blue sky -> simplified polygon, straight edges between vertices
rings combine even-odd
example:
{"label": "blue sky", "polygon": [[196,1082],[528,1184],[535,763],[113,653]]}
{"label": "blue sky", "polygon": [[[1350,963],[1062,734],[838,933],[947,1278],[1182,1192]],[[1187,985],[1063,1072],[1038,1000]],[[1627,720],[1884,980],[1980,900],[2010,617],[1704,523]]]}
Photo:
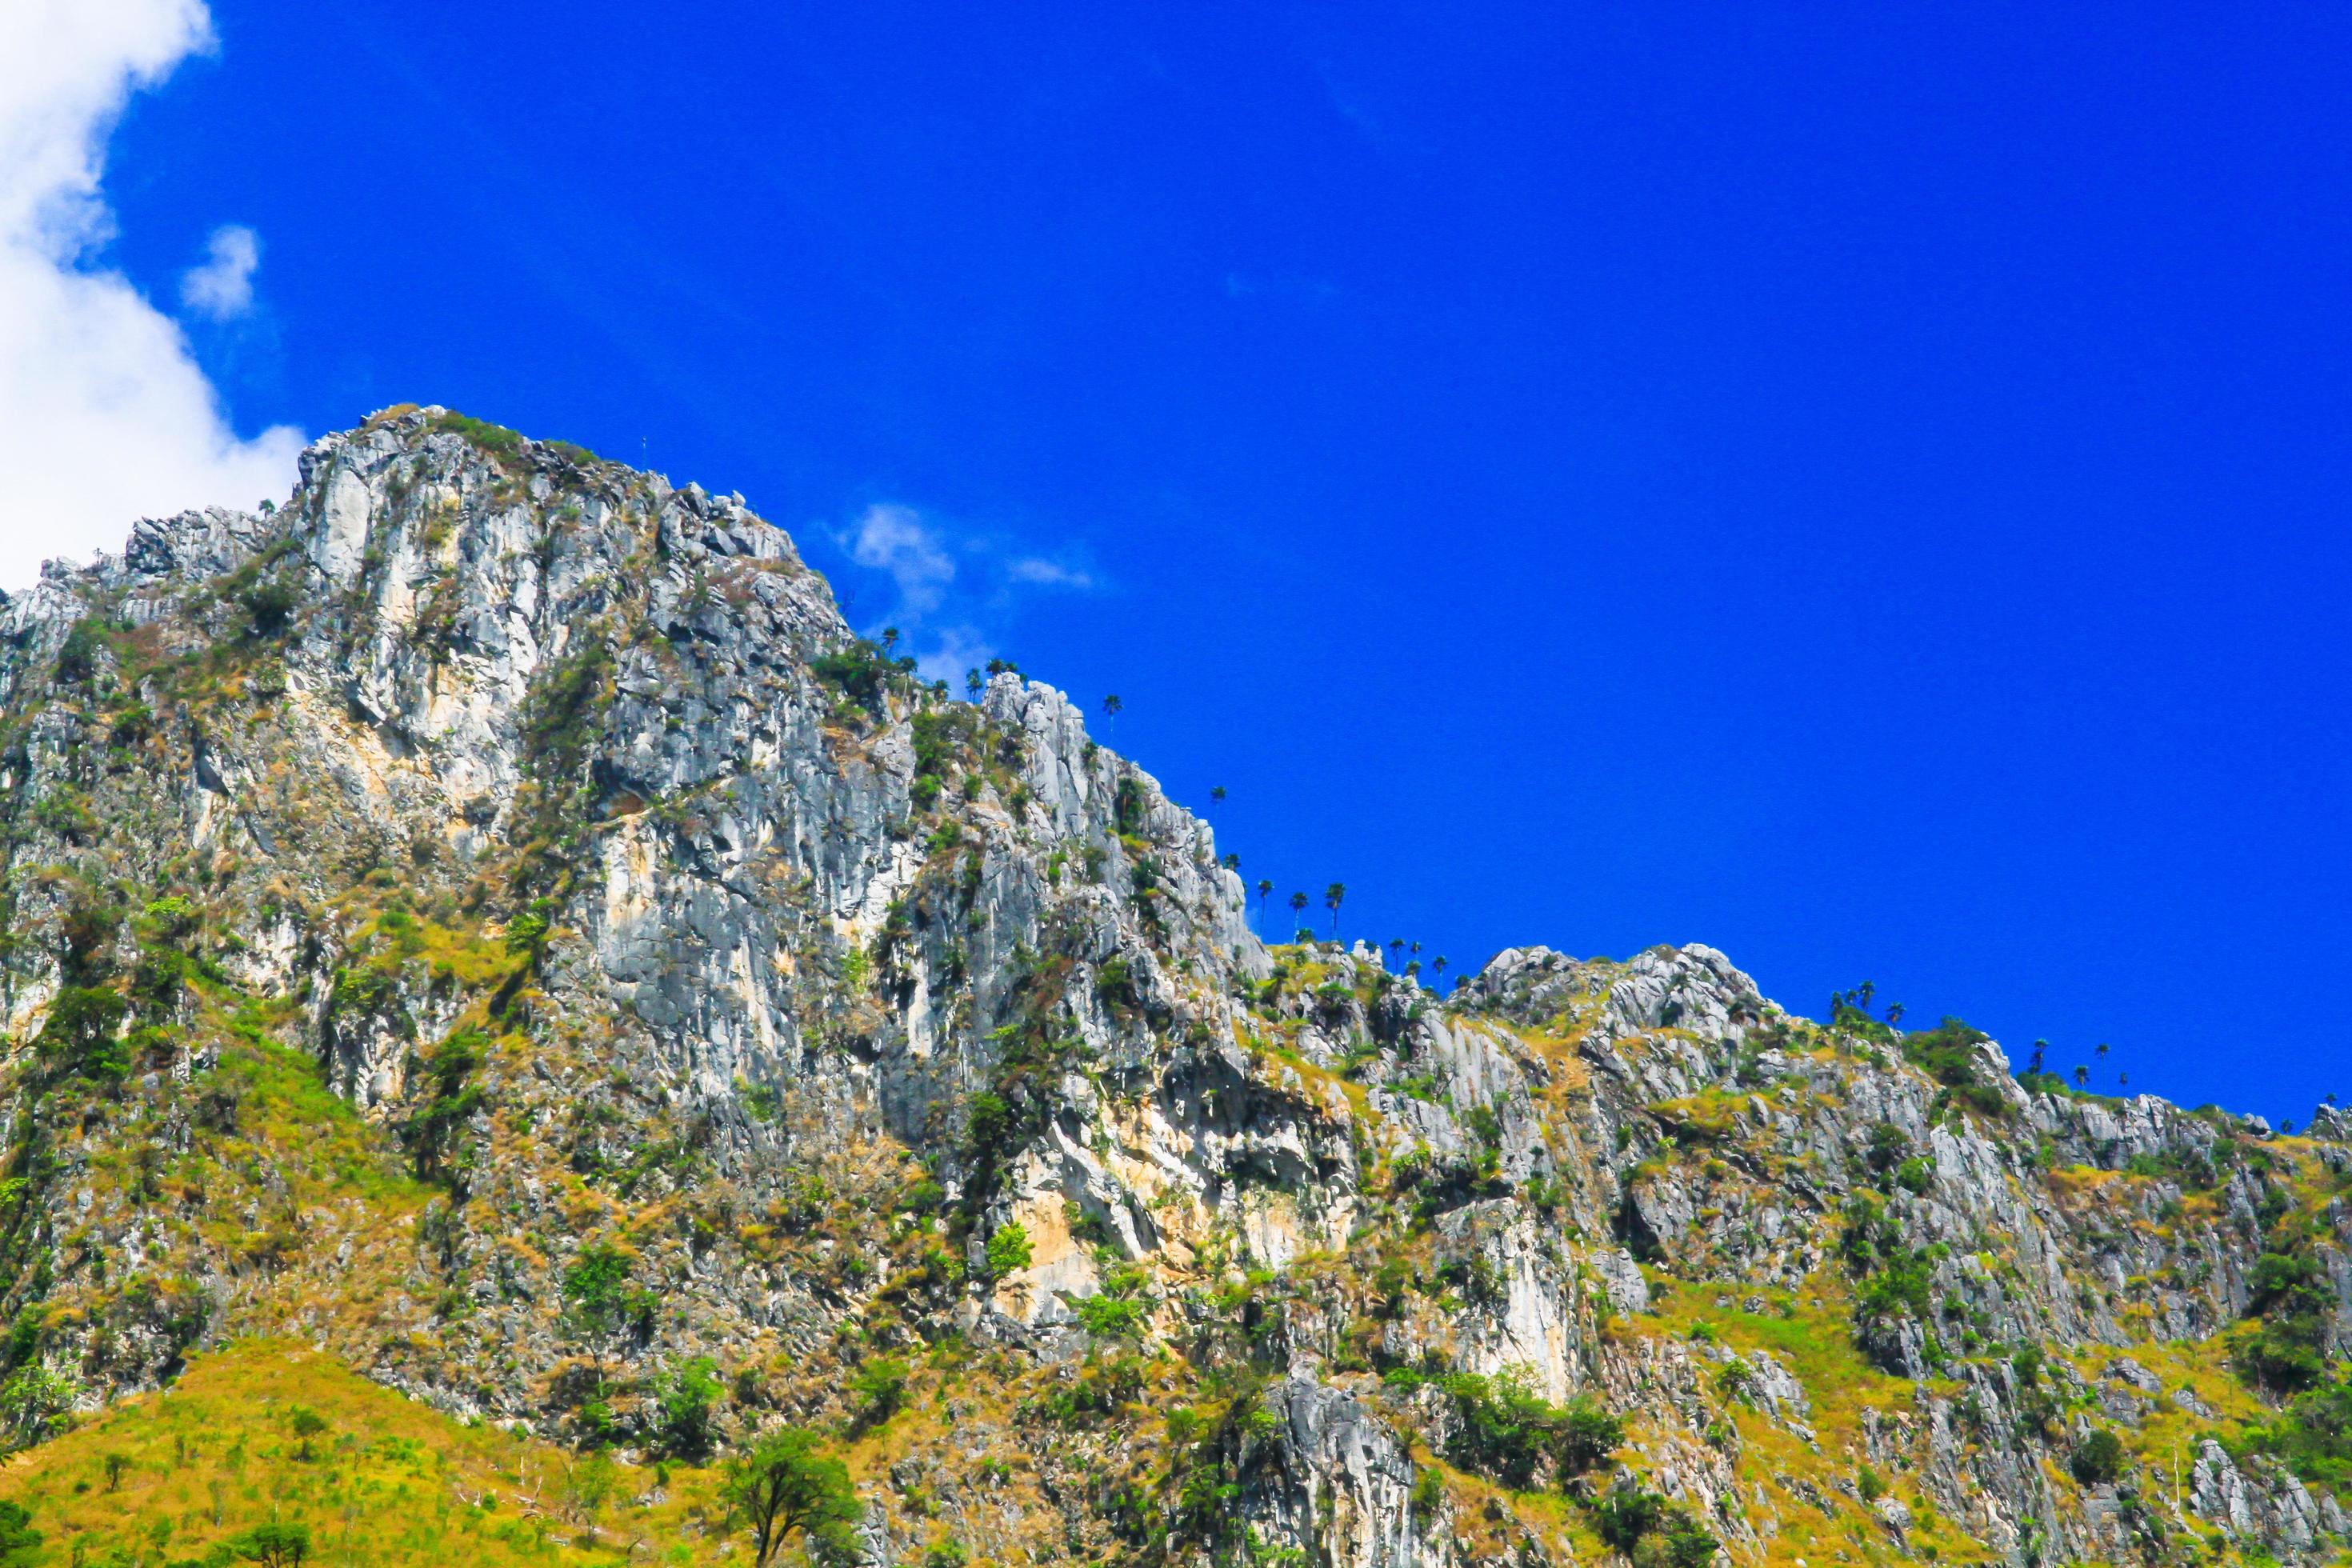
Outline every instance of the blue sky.
{"label": "blue sky", "polygon": [[[75,253],[172,314],[241,438],[337,428],[391,401],[433,401],[744,494],[833,574],[860,625],[899,622],[937,666],[995,652],[1090,702],[1122,695],[1114,740],[1196,806],[1277,894],[1346,880],[1350,934],[1415,939],[1463,965],[1514,942],[1618,955],[1655,942],[1710,942],[1801,1011],[1865,977],[1920,1021],[1953,1012],[2067,1067],[2110,1041],[2105,1079],[2301,1120],[2323,1090],[2352,1091],[2336,1003],[2352,991],[2347,923],[2347,491],[2352,474],[2352,129],[2341,109],[2352,18],[2342,7],[1858,5],[988,7],[516,5],[380,10],[217,0],[211,48],[139,93],[105,145],[111,238]],[[185,14],[194,0],[93,0]]]}

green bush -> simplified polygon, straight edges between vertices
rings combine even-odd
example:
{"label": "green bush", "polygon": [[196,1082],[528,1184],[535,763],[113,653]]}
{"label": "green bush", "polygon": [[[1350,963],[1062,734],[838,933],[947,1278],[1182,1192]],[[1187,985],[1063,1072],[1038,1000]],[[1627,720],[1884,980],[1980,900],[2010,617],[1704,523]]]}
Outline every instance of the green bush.
{"label": "green bush", "polygon": [[1857,1276],[1856,1318],[1864,1323],[1876,1323],[1906,1312],[1924,1324],[1929,1321],[1933,1257],[1928,1251],[1907,1247],[1900,1226],[1886,1215],[1874,1197],[1858,1195],[1846,1207],[1846,1225],[1841,1237],[1840,1253],[1848,1268]]}
{"label": "green bush", "polygon": [[483,1091],[472,1078],[483,1063],[486,1042],[478,1030],[458,1029],[443,1041],[425,1061],[429,1093],[422,1107],[410,1118],[406,1130],[420,1177],[430,1179],[442,1172],[453,1134],[484,1104]]}
{"label": "green bush", "polygon": [[511,457],[520,453],[524,438],[517,431],[452,411],[440,414],[433,421],[433,428],[461,436],[480,449],[495,457]]}
{"label": "green bush", "polygon": [[876,1425],[886,1422],[902,1407],[909,1377],[908,1363],[898,1357],[879,1355],[867,1358],[851,1378],[851,1391],[865,1404],[864,1420]]}
{"label": "green bush", "polygon": [[614,661],[599,626],[584,627],[572,650],[562,657],[531,685],[521,716],[520,735],[525,762],[533,773],[543,778],[569,778],[580,773],[601,721],[602,711],[611,694],[610,679]]}
{"label": "green bush", "polygon": [[540,898],[532,901],[526,910],[508,924],[504,937],[504,947],[510,953],[528,957],[535,963],[541,954],[552,926],[552,917],[558,907],[558,901],[551,898]]}
{"label": "green bush", "polygon": [[651,1294],[631,1284],[631,1259],[612,1243],[599,1242],[583,1247],[562,1279],[562,1294],[567,1305],[567,1317],[574,1332],[598,1349],[629,1331],[646,1326],[655,1307]]}
{"label": "green bush", "polygon": [[1452,1401],[1458,1426],[1447,1445],[1447,1458],[1517,1489],[1530,1485],[1548,1464],[1560,1478],[1583,1472],[1623,1442],[1623,1425],[1588,1398],[1580,1397],[1565,1406],[1550,1404],[1528,1386],[1524,1374],[1512,1368],[1490,1377],[1474,1373],[1453,1373],[1436,1380]]}
{"label": "green bush", "polygon": [[845,1563],[855,1555],[856,1542],[852,1528],[862,1514],[845,1465],[826,1453],[814,1433],[786,1427],[766,1436],[729,1462],[720,1493],[731,1512],[751,1527],[753,1568],[767,1568],[793,1533],[800,1532],[813,1563]]}
{"label": "green bush", "polygon": [[968,1106],[964,1143],[967,1155],[976,1163],[988,1163],[1001,1151],[1016,1128],[1016,1117],[1011,1106],[1002,1096],[985,1089],[972,1096]]}
{"label": "green bush", "polygon": [[2125,1458],[2124,1447],[2112,1431],[2098,1429],[2088,1434],[2075,1446],[2069,1458],[2069,1468],[2076,1480],[2086,1486],[2105,1484],[2116,1480],[2121,1472]]}
{"label": "green bush", "polygon": [[2308,1321],[2290,1319],[2264,1322],[2246,1343],[2241,1358],[2242,1367],[2259,1383],[2271,1389],[2285,1392],[2312,1389],[2326,1377],[2327,1364]]}
{"label": "green bush", "polygon": [[2168,1150],[2157,1154],[2135,1154],[2122,1167],[2128,1174],[2172,1181],[2186,1192],[2198,1193],[2210,1191],[2220,1184],[2221,1173],[2213,1156],[2205,1150],[2204,1149]]}
{"label": "green bush", "polygon": [[892,658],[880,646],[866,638],[856,638],[843,649],[812,658],[809,668],[820,681],[837,689],[847,700],[878,717],[886,692],[907,684],[916,663],[911,658]]}
{"label": "green bush", "polygon": [[1024,1227],[1016,1221],[1007,1221],[997,1228],[988,1240],[985,1250],[985,1268],[992,1279],[1001,1279],[1029,1267],[1032,1257],[1032,1247]]}
{"label": "green bush", "polygon": [[2273,1454],[2305,1480],[2323,1484],[2340,1493],[2352,1488],[2352,1381],[2340,1381],[2329,1386],[2314,1389],[2296,1397],[2272,1424],[2253,1433],[2249,1446]]}
{"label": "green bush", "polygon": [[1114,790],[1114,816],[1118,831],[1124,836],[1138,836],[1146,823],[1147,796],[1139,780],[1129,774],[1119,777]]}
{"label": "green bush", "polygon": [[129,1070],[128,1050],[116,1034],[129,1007],[123,994],[109,987],[70,986],[58,992],[36,1043],[42,1057],[62,1073],[104,1080],[121,1079]]}
{"label": "green bush", "polygon": [[713,1358],[695,1357],[653,1380],[650,1392],[656,1418],[650,1447],[657,1456],[695,1463],[709,1455],[713,1439],[713,1410],[722,1387]]}
{"label": "green bush", "polygon": [[1100,1294],[1078,1300],[1073,1306],[1079,1326],[1090,1336],[1099,1339],[1134,1338],[1140,1334],[1146,1317],[1147,1304],[1139,1300],[1116,1298]]}
{"label": "green bush", "polygon": [[959,756],[970,748],[971,710],[952,706],[919,712],[911,721],[915,780],[911,790],[919,808],[927,809],[936,802]]}
{"label": "green bush", "polygon": [[22,1506],[11,1501],[0,1501],[0,1568],[25,1568],[39,1560],[39,1549],[44,1539],[43,1533],[31,1526],[29,1512]]}
{"label": "green bush", "polygon": [[2007,1118],[2012,1108],[1999,1089],[1982,1079],[1975,1047],[1990,1037],[1955,1017],[1948,1016],[1934,1029],[1904,1036],[1900,1044],[1905,1057],[1949,1089],[1954,1099],[1990,1117]]}
{"label": "green bush", "polygon": [[306,1525],[275,1522],[257,1525],[233,1537],[227,1544],[237,1557],[262,1564],[264,1568],[297,1568],[310,1557],[310,1539]]}
{"label": "green bush", "polygon": [[105,624],[97,617],[85,616],[72,626],[62,643],[55,668],[55,679],[60,683],[86,685],[97,671],[99,655],[107,646]]}
{"label": "green bush", "polygon": [[1595,1529],[1605,1542],[1645,1568],[1654,1563],[1665,1568],[1707,1568],[1717,1550],[1717,1542],[1685,1510],[1639,1486],[1619,1487],[1602,1498],[1593,1510]]}
{"label": "green bush", "polygon": [[2327,1370],[2326,1353],[2335,1307],[2334,1292],[2318,1261],[2299,1251],[2282,1251],[2275,1245],[2260,1256],[2249,1274],[2250,1310],[2263,1320],[2242,1352],[2242,1365],[2267,1388],[2288,1392],[2314,1388],[2325,1380]]}
{"label": "green bush", "polygon": [[289,625],[300,604],[300,593],[293,583],[284,576],[269,578],[256,585],[244,595],[243,604],[247,618],[250,637],[258,639],[274,637]]}

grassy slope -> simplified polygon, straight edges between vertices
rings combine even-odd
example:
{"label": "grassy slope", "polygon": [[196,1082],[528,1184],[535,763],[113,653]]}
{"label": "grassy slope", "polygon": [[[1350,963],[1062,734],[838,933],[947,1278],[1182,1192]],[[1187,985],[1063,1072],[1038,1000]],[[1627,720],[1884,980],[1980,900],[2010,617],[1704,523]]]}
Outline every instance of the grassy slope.
{"label": "grassy slope", "polygon": [[[719,1554],[711,1475],[695,1470],[664,1472],[586,1458],[488,1427],[468,1426],[358,1376],[331,1358],[283,1342],[255,1339],[193,1360],[174,1389],[119,1404],[68,1435],[12,1458],[0,1474],[0,1495],[28,1507],[57,1563],[202,1562],[212,1546],[272,1518],[309,1526],[318,1563],[359,1565],[624,1562],[704,1563]],[[326,1426],[306,1441],[296,1433],[295,1411],[312,1411]]]}

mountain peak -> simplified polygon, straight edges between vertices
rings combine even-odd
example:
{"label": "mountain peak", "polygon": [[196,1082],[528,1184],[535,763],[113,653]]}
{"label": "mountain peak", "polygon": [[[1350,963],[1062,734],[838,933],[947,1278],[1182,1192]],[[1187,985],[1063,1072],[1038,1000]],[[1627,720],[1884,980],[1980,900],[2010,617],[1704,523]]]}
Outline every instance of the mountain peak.
{"label": "mountain peak", "polygon": [[[1003,672],[964,702],[855,632],[783,532],[725,497],[431,407],[395,407],[312,445],[284,505],[140,522],[124,550],[8,601],[0,644],[0,982],[11,1152],[0,1210],[0,1417],[36,1444],[115,1399],[300,1342],[441,1413],[678,1471],[643,1475],[674,1556],[716,1561],[729,1528],[709,1460],[784,1426],[831,1434],[863,1489],[862,1561],[1262,1559],[1293,1553],[1348,1568],[1848,1557],[2108,1558],[2214,1530],[2233,1552],[2314,1561],[2342,1531],[2324,1401],[2352,1331],[2352,1155],[2331,1116],[2307,1140],[2011,1072],[1999,1047],[1958,1021],[1911,1032],[1851,1006],[1825,1025],[1783,1012],[1722,953],[1695,942],[1602,961],[1514,947],[1442,997],[1360,943],[1262,943],[1215,837],[1049,686]],[[2178,1450],[2195,1472],[2179,1489],[2116,1489]]]}

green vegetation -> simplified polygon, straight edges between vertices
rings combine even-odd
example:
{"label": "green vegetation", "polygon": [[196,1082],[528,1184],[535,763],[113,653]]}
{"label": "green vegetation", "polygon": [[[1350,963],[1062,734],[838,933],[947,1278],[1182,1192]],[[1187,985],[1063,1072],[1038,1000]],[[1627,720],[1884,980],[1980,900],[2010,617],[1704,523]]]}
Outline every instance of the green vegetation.
{"label": "green vegetation", "polygon": [[311,1540],[309,1527],[299,1523],[265,1522],[240,1532],[226,1542],[228,1552],[236,1557],[261,1564],[263,1568],[298,1568],[310,1554]]}
{"label": "green vegetation", "polygon": [[2352,1379],[2341,1379],[2326,1386],[2310,1389],[2297,1395],[2272,1422],[2251,1432],[2244,1447],[2273,1455],[2305,1480],[2325,1485],[2341,1495],[2352,1494]]}
{"label": "green vegetation", "polygon": [[1092,1339],[1108,1341],[1135,1339],[1141,1334],[1150,1305],[1146,1298],[1147,1279],[1141,1268],[1114,1268],[1105,1276],[1098,1293],[1077,1300],[1072,1308],[1078,1324]]}
{"label": "green vegetation", "polygon": [[971,709],[950,705],[925,709],[916,714],[909,724],[915,756],[915,776],[909,792],[919,811],[934,807],[944,791],[946,781],[959,759],[964,757],[971,748],[974,714]]}
{"label": "green vegetation", "polygon": [[523,759],[539,777],[570,783],[582,773],[604,709],[611,700],[614,656],[601,626],[591,624],[576,632],[571,648],[536,679],[525,704],[520,725]]}
{"label": "green vegetation", "polygon": [[459,436],[495,458],[511,458],[520,454],[525,440],[518,431],[452,411],[445,411],[434,416],[430,426],[433,429]]}
{"label": "green vegetation", "polygon": [[562,1278],[562,1291],[572,1331],[590,1345],[599,1363],[613,1342],[644,1321],[653,1310],[651,1295],[632,1284],[632,1258],[609,1242],[597,1242],[583,1247]]}
{"label": "green vegetation", "polygon": [[38,1551],[45,1538],[42,1531],[33,1527],[29,1512],[20,1504],[11,1501],[0,1501],[0,1568],[27,1568],[38,1560]]}
{"label": "green vegetation", "polygon": [[1001,1280],[1027,1268],[1032,1260],[1032,1246],[1025,1228],[1017,1221],[1008,1221],[997,1227],[989,1238],[985,1249],[985,1263],[989,1277]]}
{"label": "green vegetation", "polygon": [[912,690],[915,661],[909,657],[892,658],[880,645],[865,638],[855,638],[842,649],[810,659],[810,668],[819,680],[835,689],[850,708],[874,717],[881,716],[887,693]]}
{"label": "green vegetation", "polygon": [[898,1412],[904,1401],[909,1376],[909,1367],[903,1359],[884,1354],[866,1358],[850,1382],[851,1390],[862,1403],[861,1423],[869,1425],[886,1422]]}
{"label": "green vegetation", "polygon": [[2121,1442],[2112,1431],[2102,1428],[2088,1433],[2074,1448],[2069,1458],[2069,1468],[2076,1480],[2086,1486],[2101,1485],[2115,1481],[2122,1472],[2126,1455]]}
{"label": "green vegetation", "polygon": [[709,1456],[716,1436],[713,1422],[714,1409],[723,1389],[716,1362],[710,1357],[694,1357],[653,1380],[652,1394],[657,1419],[650,1447],[657,1456],[697,1463]]}
{"label": "green vegetation", "polygon": [[1633,1561],[1637,1568],[1706,1568],[1714,1560],[1718,1544],[1685,1509],[1638,1486],[1615,1488],[1602,1497],[1594,1510],[1595,1526],[1603,1542]]}
{"label": "green vegetation", "polygon": [[788,1427],[761,1439],[728,1464],[723,1486],[724,1497],[747,1518],[753,1533],[754,1568],[765,1568],[793,1534],[802,1534],[812,1563],[842,1565],[855,1559],[856,1543],[850,1529],[860,1515],[845,1466],[825,1453],[814,1434]]}
{"label": "green vegetation", "polygon": [[2271,1245],[2249,1273],[2250,1311],[2260,1317],[2259,1327],[2242,1350],[2242,1363],[2262,1384],[2283,1393],[2307,1390],[2320,1384],[2326,1374],[2326,1349],[2336,1306],[2335,1291],[2324,1268],[2309,1251],[2306,1237],[2285,1238],[2274,1230]]}
{"label": "green vegetation", "polygon": [[1866,1193],[1858,1193],[1848,1202],[1838,1253],[1856,1279],[1855,1313],[1857,1323],[1866,1328],[1880,1327],[1897,1316],[1906,1316],[1932,1327],[1931,1280],[1936,1256],[1933,1248],[1913,1248],[1907,1245],[1901,1226],[1878,1201]]}
{"label": "green vegetation", "polygon": [[257,1551],[286,1552],[307,1538],[307,1562],[367,1568],[435,1568],[457,1561],[494,1568],[623,1563],[633,1542],[665,1542],[678,1563],[717,1559],[726,1506],[709,1475],[671,1470],[662,1503],[647,1502],[656,1474],[455,1421],[348,1371],[331,1358],[281,1342],[248,1341],[194,1359],[171,1390],[123,1402],[55,1440],[15,1456],[0,1478],[0,1568],[44,1563],[207,1564],[273,1561]]}
{"label": "green vegetation", "polygon": [[[1656,1031],[1594,1037],[1620,969],[1565,970],[1538,1024],[1450,1006],[1444,1037],[1421,1036],[1401,937],[1382,971],[1307,937],[1249,980],[1219,902],[1183,903],[1193,853],[1143,773],[1088,752],[1108,819],[1076,836],[1025,808],[1018,732],[920,684],[892,631],[814,660],[823,733],[792,728],[779,768],[873,792],[843,815],[799,814],[721,769],[657,802],[597,797],[622,661],[662,690],[708,690],[711,648],[655,631],[642,604],[659,545],[646,489],[607,471],[552,515],[599,513],[541,562],[636,531],[626,566],[519,713],[526,795],[515,818],[436,798],[379,835],[342,834],[275,726],[312,720],[322,688],[285,635],[304,621],[355,648],[398,527],[454,571],[456,510],[417,487],[374,535],[362,593],[308,603],[292,562],[272,556],[204,590],[202,652],[172,653],[163,623],[100,603],[69,637],[55,689],[80,752],[30,792],[21,729],[0,801],[60,865],[14,859],[3,931],[24,976],[61,963],[45,1022],[12,1043],[0,1194],[0,1424],[27,1450],[0,1480],[0,1560],[171,1568],[233,1563],[844,1563],[862,1481],[904,1563],[1305,1568],[1262,1508],[1304,1415],[1289,1369],[1319,1357],[1396,1439],[1416,1531],[1450,1530],[1462,1562],[1710,1563],[1736,1508],[1773,1515],[1742,1563],[1990,1562],[1965,1531],[2016,1500],[1979,1490],[2021,1473],[2064,1514],[2108,1485],[2126,1521],[2154,1512],[2162,1461],[2206,1434],[2329,1486],[2347,1479],[2352,1388],[2329,1359],[2329,1149],[2244,1136],[2223,1118],[2123,1167],[2071,1101],[2017,1127],[1979,1033],[1956,1019],[1909,1035],[1865,985],[1837,997],[1829,1027],[1775,1017],[1731,1048],[1668,995]],[[688,942],[644,942],[637,985],[578,985],[594,899],[643,910],[645,858],[764,812],[710,886],[751,911],[747,963],[721,977]],[[1050,1132],[1096,1157],[1060,1214],[1100,1282],[1027,1343],[976,1307],[1048,1308],[1014,1284],[1041,1253],[1067,1265],[1059,1223],[1032,1238],[1043,1188],[1008,1190]],[[1542,1330],[1579,1375],[1598,1364],[1622,1413],[1486,1366],[1522,1266],[1562,1287]],[[129,840],[187,804],[182,738],[198,725],[239,763],[237,807],[196,854]],[[784,1007],[717,1096],[676,1020],[748,994]],[[449,1422],[351,1378],[325,1355],[237,1342],[258,1328],[324,1346],[387,1382],[519,1415],[563,1447]],[[824,824],[856,818],[894,868],[879,931],[841,906]],[[2247,1321],[2190,1347],[2144,1343],[2225,1294],[2250,1196],[2264,1237]],[[675,563],[698,614],[743,606],[750,565]],[[1628,1310],[1602,1194],[1649,1277],[1648,1307]],[[505,463],[533,449],[510,432],[451,415],[436,423]],[[1730,1483],[1714,1518],[1670,1500],[1696,1463]],[[181,1373],[172,1394],[82,1416],[97,1399]],[[1937,1132],[1982,1141],[1939,1172],[1919,1128]],[[1995,1222],[1975,1202],[2004,1165],[2021,1176]],[[930,1004],[929,1058],[905,1047],[919,987]],[[2068,1226],[2054,1271],[2025,1229]],[[1838,1262],[1811,1274],[1832,1202]],[[406,815],[411,780],[390,769],[383,799]],[[1793,1409],[1767,1351],[1803,1384]],[[1346,887],[1323,891],[1336,940]]]}
{"label": "green vegetation", "polygon": [[1076,964],[1066,956],[1024,952],[1016,953],[1009,1003],[1010,1020],[986,1037],[996,1055],[986,1087],[967,1100],[961,1152],[968,1173],[965,1214],[975,1212],[992,1194],[1005,1160],[1043,1127],[1062,1077],[1077,1058],[1081,1040],[1067,1009],[1066,990]]}
{"label": "green vegetation", "polygon": [[1408,1389],[1433,1382],[1449,1396],[1459,1426],[1444,1455],[1449,1460],[1516,1489],[1526,1489],[1547,1472],[1557,1480],[1583,1473],[1624,1442],[1624,1426],[1586,1397],[1562,1406],[1546,1401],[1529,1387],[1524,1373],[1513,1368],[1492,1376],[1460,1372],[1432,1377],[1401,1367],[1385,1374],[1390,1386]]}
{"label": "green vegetation", "polygon": [[415,1152],[418,1176],[429,1180],[445,1175],[454,1133],[484,1104],[484,1094],[474,1077],[483,1064],[486,1041],[478,1030],[462,1028],[453,1031],[425,1060],[427,1097],[407,1123],[407,1137]]}

